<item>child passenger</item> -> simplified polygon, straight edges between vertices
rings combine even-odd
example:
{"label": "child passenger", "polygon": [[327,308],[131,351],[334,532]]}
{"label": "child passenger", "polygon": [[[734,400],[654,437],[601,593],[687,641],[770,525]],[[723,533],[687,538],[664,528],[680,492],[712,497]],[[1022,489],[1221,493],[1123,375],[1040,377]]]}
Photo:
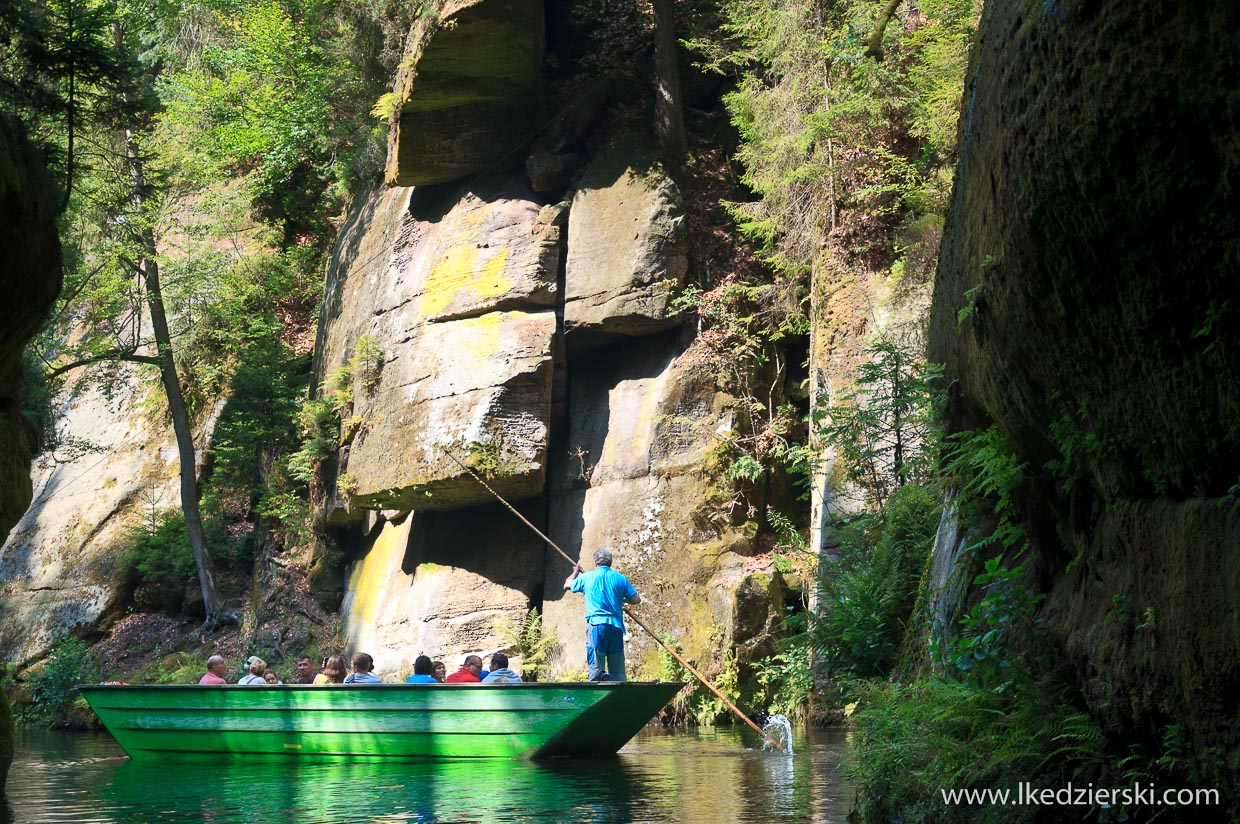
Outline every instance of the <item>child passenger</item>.
{"label": "child passenger", "polygon": [[354,653],[351,661],[354,672],[343,680],[345,684],[377,684],[382,683],[380,678],[372,673],[374,666],[372,657],[368,654],[363,652]]}

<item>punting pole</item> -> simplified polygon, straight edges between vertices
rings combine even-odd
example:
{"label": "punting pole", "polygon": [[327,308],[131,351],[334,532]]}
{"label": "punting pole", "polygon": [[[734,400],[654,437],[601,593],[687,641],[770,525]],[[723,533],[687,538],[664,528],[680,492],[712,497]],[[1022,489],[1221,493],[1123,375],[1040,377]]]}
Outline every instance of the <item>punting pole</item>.
{"label": "punting pole", "polygon": [[[742,712],[695,668],[678,653],[667,644],[626,606],[623,611],[630,618],[656,642],[723,702],[735,715],[760,734],[764,739],[781,753],[786,752],[782,745],[768,736],[760,727]],[[454,462],[470,475],[536,534],[575,568],[580,565],[485,482],[482,477],[445,447],[443,451]]]}

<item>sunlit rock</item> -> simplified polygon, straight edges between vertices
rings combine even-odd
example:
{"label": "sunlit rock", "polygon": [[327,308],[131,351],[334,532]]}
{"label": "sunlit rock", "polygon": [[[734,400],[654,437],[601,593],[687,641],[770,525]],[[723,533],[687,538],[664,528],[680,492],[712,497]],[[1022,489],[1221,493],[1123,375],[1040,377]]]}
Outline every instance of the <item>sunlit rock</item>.
{"label": "sunlit rock", "polygon": [[[499,631],[502,621],[517,622],[525,615],[542,580],[542,543],[523,527],[519,528],[509,513],[497,504],[448,512],[415,513],[396,523],[386,523],[371,547],[352,565],[341,614],[345,616],[344,632],[350,648],[373,654],[378,672],[403,678],[412,672],[413,659],[422,654],[444,659],[452,673],[468,651],[488,655],[511,644]],[[527,516],[539,521],[538,507],[523,507]]]}
{"label": "sunlit rock", "polygon": [[378,191],[355,209],[337,244],[320,323],[317,368],[320,381],[347,364],[364,338],[375,353],[370,375],[350,377],[352,437],[340,452],[339,475],[348,478],[348,509],[450,509],[491,500],[488,493],[453,460],[453,456],[485,472],[499,492],[517,500],[542,493],[552,390],[556,287],[561,227],[543,221],[522,175],[483,183],[454,201],[436,202],[433,194],[401,188]]}
{"label": "sunlit rock", "polygon": [[564,311],[568,345],[593,342],[602,336],[650,334],[677,324],[670,311],[671,293],[683,282],[687,269],[687,234],[679,190],[647,149],[633,141],[619,141],[589,162],[573,196],[569,218]]}
{"label": "sunlit rock", "polygon": [[[569,431],[566,454],[556,454],[550,489],[550,537],[588,570],[594,550],[605,547],[614,553],[613,567],[630,578],[645,600],[639,611],[657,629],[671,633],[690,656],[707,656],[733,640],[735,592],[745,576],[719,574],[753,551],[750,539],[728,525],[728,518],[718,511],[717,481],[707,469],[709,451],[718,443],[717,433],[732,426],[731,398],[716,389],[713,375],[696,360],[696,349],[683,350],[667,337],[655,337],[636,345],[592,349],[583,355],[580,371],[570,362]],[[552,663],[552,674],[561,676],[584,670],[584,602],[581,596],[564,594],[562,585],[571,568],[559,555],[548,551],[544,589],[545,626],[562,642]],[[630,674],[657,675],[660,658],[657,646],[639,628],[630,624],[631,639],[627,654]]]}
{"label": "sunlit rock", "polygon": [[434,184],[455,180],[499,166],[518,166],[525,156],[516,150],[536,129],[537,90],[544,45],[543,0],[449,0],[437,14],[421,16],[411,29],[391,105],[387,182],[403,186]]}
{"label": "sunlit rock", "polygon": [[[159,411],[160,390],[143,381],[136,366],[124,365],[111,376],[107,392],[85,372],[77,373],[55,408],[56,420],[87,448],[50,454],[34,469],[34,502],[10,534],[0,551],[0,660],[23,661],[47,651],[56,635],[93,630],[109,615],[124,609],[123,599],[133,595],[119,564],[131,530],[141,527],[145,518],[179,510],[178,454],[171,428]],[[220,407],[207,420],[208,432]]]}

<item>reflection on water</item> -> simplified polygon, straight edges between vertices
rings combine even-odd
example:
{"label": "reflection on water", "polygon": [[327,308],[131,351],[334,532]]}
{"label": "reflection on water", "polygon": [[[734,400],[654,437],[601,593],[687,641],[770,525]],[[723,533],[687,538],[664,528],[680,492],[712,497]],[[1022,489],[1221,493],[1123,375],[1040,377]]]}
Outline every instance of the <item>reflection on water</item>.
{"label": "reflection on water", "polygon": [[759,751],[754,736],[732,729],[671,731],[651,727],[641,732],[616,758],[533,763],[497,760],[381,763],[300,759],[126,759],[109,736],[20,731],[6,799],[0,802],[0,824],[23,822],[215,822],[484,822],[702,822],[745,821],[843,822],[852,800],[842,762],[847,756],[846,733],[836,730],[798,734],[793,758]]}

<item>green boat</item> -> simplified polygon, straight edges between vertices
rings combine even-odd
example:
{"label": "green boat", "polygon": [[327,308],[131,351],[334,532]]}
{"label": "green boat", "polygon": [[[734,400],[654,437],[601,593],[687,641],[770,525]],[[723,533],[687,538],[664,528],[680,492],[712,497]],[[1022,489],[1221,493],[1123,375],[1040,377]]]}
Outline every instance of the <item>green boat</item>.
{"label": "green boat", "polygon": [[613,754],[636,734],[685,685],[681,683],[618,683],[266,686],[133,685],[81,685],[78,689],[125,752],[135,758],[157,753],[322,756],[381,758],[546,758],[558,756],[599,756]]}

